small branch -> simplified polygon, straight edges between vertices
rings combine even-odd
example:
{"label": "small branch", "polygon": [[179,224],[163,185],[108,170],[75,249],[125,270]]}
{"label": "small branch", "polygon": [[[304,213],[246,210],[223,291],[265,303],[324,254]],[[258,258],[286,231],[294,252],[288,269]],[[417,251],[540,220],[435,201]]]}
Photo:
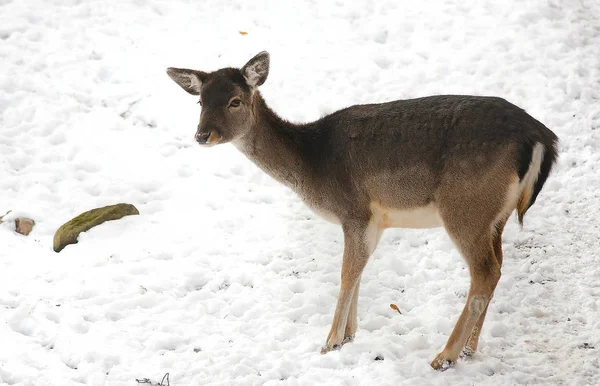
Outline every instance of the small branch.
{"label": "small branch", "polygon": [[152,382],[149,378],[136,379],[137,384],[148,384],[152,386],[170,386],[169,375],[169,373],[166,373],[163,377],[161,381],[157,383]]}
{"label": "small branch", "polygon": [[[170,386],[169,375],[169,373],[166,373],[160,383],[159,386]],[[167,383],[165,385],[165,378]]]}
{"label": "small branch", "polygon": [[129,104],[126,110],[119,115],[124,119],[128,118],[131,114],[131,111],[134,106],[140,102],[143,98],[141,98],[129,103]]}
{"label": "small branch", "polygon": [[5,216],[7,216],[10,212],[11,214],[12,210],[8,210],[4,215],[0,216],[0,224],[4,222],[3,220]]}

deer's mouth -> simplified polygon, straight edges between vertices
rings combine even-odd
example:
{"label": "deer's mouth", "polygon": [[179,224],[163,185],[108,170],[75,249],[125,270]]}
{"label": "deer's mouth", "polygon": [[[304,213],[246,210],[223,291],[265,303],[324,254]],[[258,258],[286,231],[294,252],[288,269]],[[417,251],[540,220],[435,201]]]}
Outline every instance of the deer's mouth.
{"label": "deer's mouth", "polygon": [[209,134],[209,136],[206,141],[206,144],[209,145],[214,145],[218,144],[222,141],[223,137],[218,133],[215,131],[211,131]]}
{"label": "deer's mouth", "polygon": [[200,132],[196,134],[195,138],[198,143],[203,146],[210,146],[215,145],[221,142],[222,142],[223,138],[219,133],[213,130],[206,132]]}

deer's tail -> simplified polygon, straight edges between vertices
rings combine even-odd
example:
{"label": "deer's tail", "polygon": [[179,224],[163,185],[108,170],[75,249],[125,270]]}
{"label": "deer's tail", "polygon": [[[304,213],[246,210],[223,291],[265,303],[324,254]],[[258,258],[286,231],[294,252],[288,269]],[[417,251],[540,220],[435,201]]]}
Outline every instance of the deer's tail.
{"label": "deer's tail", "polygon": [[546,129],[544,133],[546,138],[539,142],[530,142],[525,144],[521,149],[519,171],[521,189],[521,193],[517,205],[518,220],[522,227],[524,215],[527,211],[535,202],[538,195],[545,183],[556,161],[558,153],[557,148],[557,138],[550,130]]}

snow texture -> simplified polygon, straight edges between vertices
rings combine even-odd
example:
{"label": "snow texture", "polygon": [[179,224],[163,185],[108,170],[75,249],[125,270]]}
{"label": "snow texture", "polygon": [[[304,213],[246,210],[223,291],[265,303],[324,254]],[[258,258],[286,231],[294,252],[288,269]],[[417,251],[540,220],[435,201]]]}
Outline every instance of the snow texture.
{"label": "snow texture", "polygon": [[[135,379],[148,378],[156,383],[169,372],[171,385],[596,385],[600,383],[600,150],[600,6],[596,0],[497,0],[305,2],[222,0],[184,1],[150,0],[96,1],[58,0],[0,0],[0,215],[13,209],[0,226],[0,383],[11,385],[136,385]],[[267,102],[285,118],[299,122],[312,120],[345,106],[438,94],[498,95],[522,107],[561,137],[559,162],[520,231],[514,217],[505,230],[503,274],[489,310],[478,353],[445,372],[434,372],[428,364],[444,345],[464,303],[469,280],[465,264],[443,230],[388,230],[362,276],[356,341],[335,352],[320,355],[334,311],[340,277],[341,229],[318,218],[289,190],[262,173],[229,144],[203,150],[193,141],[200,107],[164,73],[169,66],[211,71],[226,66],[240,67],[262,49],[271,53],[270,77],[261,89]],[[52,236],[60,225],[85,210],[122,201],[136,205],[142,214],[102,225],[80,236],[80,242],[57,254],[52,251]],[[29,237],[14,233],[14,217],[31,216],[37,223]],[[396,303],[402,314],[389,307]]]}

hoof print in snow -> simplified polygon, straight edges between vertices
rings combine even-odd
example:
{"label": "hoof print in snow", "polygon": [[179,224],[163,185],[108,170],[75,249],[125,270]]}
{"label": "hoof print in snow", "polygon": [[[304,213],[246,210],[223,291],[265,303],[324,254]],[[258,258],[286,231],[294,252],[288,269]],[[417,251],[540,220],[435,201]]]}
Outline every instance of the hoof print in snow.
{"label": "hoof print in snow", "polygon": [[15,219],[15,229],[17,233],[27,236],[32,230],[35,224],[35,221],[31,219],[25,218],[19,218]]}
{"label": "hoof print in snow", "polygon": [[53,247],[55,252],[59,252],[68,245],[77,243],[77,239],[80,233],[88,231],[90,229],[107,221],[116,220],[129,215],[140,215],[136,207],[130,204],[121,203],[91,210],[83,213],[64,224],[55,232]]}

